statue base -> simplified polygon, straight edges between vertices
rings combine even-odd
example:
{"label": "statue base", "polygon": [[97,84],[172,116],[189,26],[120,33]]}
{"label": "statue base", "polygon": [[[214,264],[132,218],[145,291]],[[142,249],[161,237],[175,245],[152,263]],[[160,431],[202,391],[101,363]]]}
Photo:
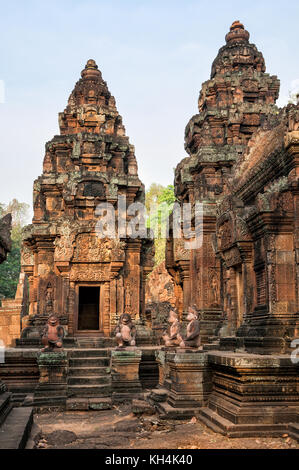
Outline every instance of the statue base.
{"label": "statue base", "polygon": [[183,419],[194,416],[195,410],[207,404],[208,397],[211,391],[212,381],[207,359],[207,354],[200,350],[196,349],[192,350],[188,348],[188,350],[179,348],[175,352],[158,351],[156,354],[160,373],[159,388],[152,391],[149,397],[150,403],[155,406],[161,417],[172,419]]}
{"label": "statue base", "polygon": [[113,350],[111,353],[111,369],[112,391],[112,398],[113,402],[127,401],[140,396],[142,390],[139,378],[139,369],[142,353],[143,352],[139,349],[131,347],[120,350]]}
{"label": "statue base", "polygon": [[43,351],[38,354],[37,359],[40,375],[39,382],[34,393],[34,406],[39,408],[39,406],[52,408],[61,407],[65,407],[67,395],[68,356],[66,351]]}

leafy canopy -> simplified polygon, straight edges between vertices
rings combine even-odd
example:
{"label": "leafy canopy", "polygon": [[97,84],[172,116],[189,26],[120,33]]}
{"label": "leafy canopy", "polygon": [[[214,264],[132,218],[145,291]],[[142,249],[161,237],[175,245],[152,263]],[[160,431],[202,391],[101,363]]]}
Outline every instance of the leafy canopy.
{"label": "leafy canopy", "polygon": [[16,199],[14,199],[7,205],[0,203],[0,217],[2,217],[8,213],[12,213],[12,230],[11,234],[12,242],[12,249],[7,258],[0,266],[0,299],[4,297],[9,298],[14,298],[18,282],[21,266],[20,262],[21,254],[22,227],[28,222],[28,217],[29,205],[25,203],[21,203]]}
{"label": "leafy canopy", "polygon": [[145,204],[148,217],[147,220],[147,227],[154,230],[155,256],[155,265],[160,264],[165,258],[166,232],[168,217],[172,210],[175,200],[174,187],[173,185],[163,186],[159,184],[153,183],[146,192],[145,199]]}

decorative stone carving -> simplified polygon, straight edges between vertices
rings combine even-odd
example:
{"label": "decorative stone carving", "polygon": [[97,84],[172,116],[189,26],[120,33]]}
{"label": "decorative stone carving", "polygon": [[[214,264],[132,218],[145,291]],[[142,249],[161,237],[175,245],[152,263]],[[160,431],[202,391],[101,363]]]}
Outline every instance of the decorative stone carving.
{"label": "decorative stone carving", "polygon": [[166,347],[178,346],[180,342],[179,332],[180,330],[180,326],[178,318],[176,311],[172,309],[169,313],[168,321],[170,325],[169,329],[169,333],[165,331],[162,337]]}
{"label": "decorative stone carving", "polygon": [[120,316],[118,325],[115,330],[115,336],[118,346],[117,348],[122,349],[129,346],[136,346],[136,329],[133,323],[130,314],[125,313]]}
{"label": "decorative stone carving", "polygon": [[182,336],[178,333],[179,346],[182,348],[198,348],[200,345],[200,325],[198,319],[198,315],[196,311],[195,307],[188,307],[188,313],[186,318],[188,322],[189,322],[187,326],[186,335]]}
{"label": "decorative stone carving", "polygon": [[[33,224],[24,229],[24,240],[22,250],[22,269],[30,278],[30,297],[28,327],[35,327],[52,309],[66,316],[68,334],[74,337],[81,326],[79,319],[88,310],[92,309],[95,321],[85,325],[98,325],[98,333],[110,336],[113,332],[114,324],[109,315],[127,311],[138,318],[142,316],[144,305],[144,282],[153,265],[152,240],[135,244],[133,251],[129,253],[128,238],[101,238],[98,233],[98,223],[101,217],[99,203],[113,203],[118,222],[118,196],[122,196],[132,203],[141,201],[144,196],[144,188],[138,176],[134,147],[130,143],[113,98],[94,60],[89,60],[71,94],[66,107],[59,115],[60,135],[56,135],[46,146],[43,173],[34,183],[34,211]],[[91,308],[88,303],[88,297],[84,295],[88,288],[95,289],[97,299]],[[51,303],[45,288],[50,281],[53,290]],[[125,297],[130,306],[125,310]],[[129,284],[130,288],[126,297],[126,291]],[[130,218],[125,214],[125,220]]]}
{"label": "decorative stone carving", "polygon": [[56,315],[50,315],[46,326],[43,331],[42,336],[42,342],[44,345],[46,347],[41,350],[44,352],[61,351],[63,345],[64,329],[60,324],[58,319]]}
{"label": "decorative stone carving", "polygon": [[99,265],[93,263],[87,264],[79,263],[81,264],[74,264],[71,269],[70,276],[70,280],[75,282],[78,281],[83,282],[88,281],[92,281],[101,282],[110,280],[110,274],[109,265],[103,265],[99,264]]}

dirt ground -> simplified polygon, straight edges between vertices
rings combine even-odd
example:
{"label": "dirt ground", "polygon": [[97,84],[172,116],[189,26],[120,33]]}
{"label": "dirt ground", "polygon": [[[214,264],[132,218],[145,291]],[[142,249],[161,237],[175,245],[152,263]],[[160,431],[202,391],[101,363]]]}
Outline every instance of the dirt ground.
{"label": "dirt ground", "polygon": [[160,420],[157,415],[137,417],[133,415],[128,407],[122,406],[106,411],[72,412],[53,412],[49,414],[35,414],[34,423],[28,448],[50,449],[180,449],[299,449],[299,444],[286,434],[278,438],[229,438],[213,432],[194,418],[187,421],[170,421]]}

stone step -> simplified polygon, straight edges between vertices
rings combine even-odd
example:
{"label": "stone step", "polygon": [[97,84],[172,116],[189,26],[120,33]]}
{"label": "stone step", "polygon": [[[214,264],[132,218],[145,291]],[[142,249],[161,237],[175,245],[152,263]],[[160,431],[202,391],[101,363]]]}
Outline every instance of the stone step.
{"label": "stone step", "polygon": [[111,385],[106,384],[104,385],[72,385],[68,386],[68,396],[69,398],[74,397],[108,397],[111,393]]}
{"label": "stone step", "polygon": [[164,402],[167,400],[168,394],[168,390],[163,388],[152,389],[149,395],[149,400],[153,400],[155,402]]}
{"label": "stone step", "polygon": [[0,395],[0,426],[3,424],[7,416],[11,410],[12,408],[11,399],[11,395],[9,392],[5,392]]}
{"label": "stone step", "polygon": [[97,348],[91,349],[77,348],[79,349],[75,349],[70,352],[70,358],[74,358],[93,357],[110,357],[110,351],[107,349],[99,349]]}
{"label": "stone step", "polygon": [[112,338],[104,337],[100,337],[102,338],[83,338],[77,338],[76,341],[79,348],[106,348],[110,347],[115,346],[115,340]]}
{"label": "stone step", "polygon": [[78,377],[87,376],[104,376],[110,374],[110,368],[108,367],[87,367],[89,366],[81,367],[75,367],[73,366],[69,368],[69,376],[80,376]]}
{"label": "stone step", "polygon": [[299,423],[293,423],[289,425],[288,432],[290,436],[291,437],[299,442]]}
{"label": "stone step", "polygon": [[196,415],[197,412],[195,408],[186,408],[174,407],[168,403],[166,402],[153,402],[156,409],[159,413],[161,419],[166,419],[183,420],[191,418]]}
{"label": "stone step", "polygon": [[66,402],[66,411],[77,411],[98,410],[96,411],[103,410],[108,410],[113,408],[112,401],[110,397],[106,397],[92,398],[84,397],[86,398],[69,398]]}
{"label": "stone step", "polygon": [[77,357],[69,360],[70,367],[85,367],[83,366],[90,367],[94,367],[92,366],[101,367],[108,367],[110,364],[110,357]]}
{"label": "stone step", "polygon": [[27,440],[29,436],[33,421],[33,408],[29,407],[19,407],[13,409],[0,428],[0,449],[24,449],[26,445]]}
{"label": "stone step", "polygon": [[252,437],[278,437],[287,432],[288,432],[288,426],[286,423],[268,424],[261,424],[257,423],[251,424],[235,424],[219,415],[214,411],[207,407],[201,407],[197,413],[198,419],[215,432],[220,433],[229,437],[239,437],[243,438]]}
{"label": "stone step", "polygon": [[97,385],[106,384],[110,383],[110,376],[103,376],[99,377],[93,376],[82,376],[80,377],[77,376],[73,377],[69,377],[68,380],[68,384],[69,386],[74,385],[81,385],[79,384],[86,385]]}
{"label": "stone step", "polygon": [[17,406],[22,405],[26,397],[27,393],[25,392],[13,392],[12,395],[11,401],[13,405],[13,406]]}
{"label": "stone step", "polygon": [[22,303],[17,301],[14,299],[2,299],[1,304],[2,302],[2,307],[8,307],[6,306],[18,308],[22,306]]}

